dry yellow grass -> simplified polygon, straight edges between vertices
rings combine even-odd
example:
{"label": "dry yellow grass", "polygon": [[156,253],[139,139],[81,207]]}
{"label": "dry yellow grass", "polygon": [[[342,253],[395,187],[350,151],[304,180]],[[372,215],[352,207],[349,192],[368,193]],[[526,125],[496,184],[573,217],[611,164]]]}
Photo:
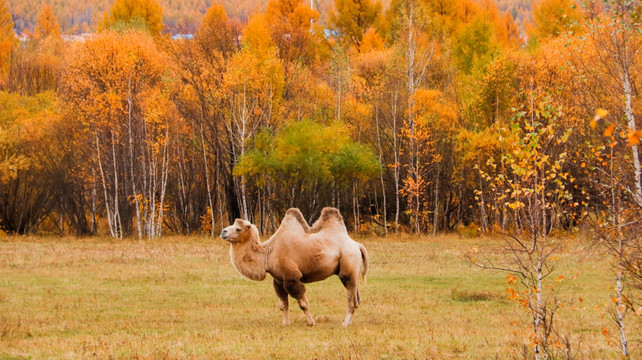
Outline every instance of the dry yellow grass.
{"label": "dry yellow grass", "polygon": [[[504,274],[476,269],[463,258],[462,253],[476,242],[481,249],[489,239],[462,239],[455,235],[435,237],[359,238],[369,250],[371,262],[367,285],[361,289],[363,302],[349,328],[341,328],[345,307],[344,291],[337,277],[308,286],[308,297],[318,325],[309,329],[300,310],[291,302],[291,326],[282,328],[278,302],[270,281],[254,282],[241,277],[231,266],[227,246],[222,240],[203,237],[169,237],[158,241],[112,240],[103,238],[71,239],[28,237],[0,238],[0,359],[87,359],[126,358],[149,359],[315,359],[357,358],[362,359],[467,359],[512,358],[526,338],[523,334],[528,325],[522,310],[506,298]],[[598,254],[582,250],[562,254],[559,265],[561,273],[580,272],[580,277],[565,284],[564,295],[576,299],[577,310],[563,309],[559,315],[560,323],[579,341],[585,358],[617,358],[617,350],[600,332],[609,320],[600,318],[601,306],[609,300],[610,272]],[[641,325],[630,321],[631,342],[640,341]]]}

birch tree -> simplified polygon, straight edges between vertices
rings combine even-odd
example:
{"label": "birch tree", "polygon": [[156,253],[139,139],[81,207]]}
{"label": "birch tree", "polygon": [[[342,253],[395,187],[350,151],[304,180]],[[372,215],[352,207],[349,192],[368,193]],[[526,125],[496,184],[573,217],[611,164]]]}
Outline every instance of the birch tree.
{"label": "birch tree", "polygon": [[[277,50],[269,36],[267,25],[263,16],[258,15],[251,20],[244,32],[245,37],[241,50],[232,57],[225,73],[224,80],[227,102],[227,114],[229,119],[226,123],[227,134],[232,146],[229,148],[234,164],[248,151],[250,139],[260,126],[269,126],[272,120],[272,116],[277,100],[282,95],[284,83],[283,67],[277,56]],[[241,216],[247,219],[252,219],[248,201],[248,191],[245,176],[241,175],[236,185],[241,207]]]}
{"label": "birch tree", "polygon": [[[516,214],[515,221],[523,231],[517,231],[516,224],[504,233],[505,244],[495,255],[498,259],[490,256],[482,250],[475,248],[471,249],[470,256],[471,261],[482,268],[502,271],[508,274],[509,297],[525,308],[531,321],[529,340],[537,360],[555,357],[559,350],[571,353],[569,341],[559,341],[566,344],[564,350],[556,346],[561,336],[555,315],[562,302],[557,291],[564,276],[560,273],[555,281],[551,279],[556,269],[555,254],[563,248],[563,242],[552,235],[552,230],[560,226],[561,218],[572,209],[572,196],[569,190],[574,180],[567,170],[569,157],[563,146],[571,135],[569,130],[561,128],[556,120],[560,115],[559,110],[544,103],[537,107],[517,113],[509,133],[503,134],[512,140],[511,149],[502,155],[501,164],[495,163],[492,158],[488,160],[493,171],[489,173],[480,170],[483,178],[500,190],[495,194]],[[505,171],[499,171],[501,165]]]}
{"label": "birch tree", "polygon": [[166,72],[166,63],[153,40],[143,33],[129,31],[122,34],[106,32],[83,44],[78,45],[73,54],[70,67],[66,76],[65,88],[69,95],[68,99],[85,125],[85,133],[89,137],[93,155],[92,159],[102,192],[110,235],[120,238],[131,232],[133,222],[138,237],[157,237],[161,234],[165,195],[169,166],[170,128],[177,126],[177,117],[172,103],[166,100],[171,89],[163,78]]}

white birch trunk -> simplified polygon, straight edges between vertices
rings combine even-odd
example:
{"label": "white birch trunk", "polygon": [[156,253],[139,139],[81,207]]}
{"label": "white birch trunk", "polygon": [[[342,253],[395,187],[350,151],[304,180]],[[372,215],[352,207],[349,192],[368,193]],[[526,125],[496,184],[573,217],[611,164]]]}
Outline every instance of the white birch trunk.
{"label": "white birch trunk", "polygon": [[436,236],[438,230],[439,218],[439,190],[440,180],[439,180],[441,173],[441,163],[437,163],[437,168],[436,181],[434,182],[435,186],[434,193],[434,199],[433,224],[433,236]]}
{"label": "white birch trunk", "polygon": [[547,340],[541,338],[540,326],[543,320],[543,316],[542,283],[543,276],[542,271],[542,263],[538,262],[535,269],[537,278],[536,291],[536,305],[534,321],[535,358],[538,360],[542,358],[547,359],[546,353],[542,353],[543,346],[538,342],[544,342]]}
{"label": "white birch trunk", "polygon": [[112,212],[111,208],[106,184],[106,180],[101,157],[99,141],[97,131],[98,130],[94,129],[95,144],[96,144],[97,159],[101,176],[103,190],[105,202],[106,212],[110,234],[112,237],[116,237],[116,233],[114,224],[114,220],[112,218]]}
{"label": "white birch trunk", "polygon": [[[245,154],[245,147],[248,117],[247,103],[246,92],[246,85],[244,81],[243,96],[243,103],[241,111],[241,121],[240,148],[241,152],[239,158]],[[248,209],[246,191],[246,180],[244,174],[241,177],[241,203],[242,217],[246,220],[250,220],[248,216]]]}
{"label": "white birch trunk", "polygon": [[[413,27],[414,7],[411,5],[409,9],[408,20],[408,33],[406,58],[408,82],[408,98],[407,100],[408,112],[409,144],[410,151],[409,166],[410,175],[413,179],[417,187],[419,183],[418,160],[417,146],[415,136],[415,128],[413,108],[414,104],[415,82],[415,45],[413,41]],[[419,222],[420,198],[420,190],[418,187],[415,196],[415,233],[420,233]]]}
{"label": "white birch trunk", "polygon": [[393,134],[394,158],[395,162],[394,167],[395,191],[396,210],[395,215],[395,234],[398,234],[399,230],[400,201],[400,149],[399,144],[400,140],[398,136],[397,121],[397,115],[398,93],[399,92],[395,91],[393,99]]}
{"label": "white birch trunk", "polygon": [[382,191],[383,203],[383,215],[384,233],[387,238],[388,233],[387,222],[387,213],[386,192],[384,179],[383,156],[383,152],[380,131],[378,117],[378,111],[375,106],[375,118],[377,131],[377,135],[379,155],[380,178]]}
{"label": "white birch trunk", "polygon": [[[622,354],[622,358],[627,359],[629,358],[628,348],[628,344],[626,336],[624,317],[625,306],[623,299],[623,287],[622,280],[623,276],[622,271],[622,260],[620,257],[616,277],[616,308],[617,322],[620,334],[621,350]],[[620,237],[620,251],[622,251],[622,241]]]}
{"label": "white birch trunk", "polygon": [[113,131],[111,134],[112,159],[113,163],[114,183],[114,224],[116,232],[116,237],[122,239],[122,222],[120,217],[119,206],[119,180],[117,168],[117,162],[115,146],[115,141]]}
{"label": "white birch trunk", "polygon": [[150,183],[148,197],[148,201],[150,209],[148,216],[147,223],[147,236],[153,239],[153,235],[155,231],[156,205],[155,192],[157,185],[157,161],[153,153],[150,148],[150,159],[151,159],[149,175],[150,177]]}
{"label": "white birch trunk", "polygon": [[[625,114],[627,118],[627,124],[630,130],[635,131],[637,130],[636,126],[635,117],[632,104],[632,100],[633,92],[629,74],[625,68],[622,72],[622,79],[625,98]],[[631,145],[633,160],[635,183],[635,191],[634,198],[638,206],[642,206],[642,171],[638,149],[638,145]]]}
{"label": "white birch trunk", "polygon": [[95,167],[91,166],[92,176],[92,186],[91,209],[91,224],[92,234],[95,235],[97,234],[97,219],[96,215],[97,211],[97,197],[96,180]]}
{"label": "white birch trunk", "polygon": [[214,236],[215,219],[214,214],[214,210],[212,200],[210,180],[209,177],[208,162],[205,145],[203,126],[203,120],[202,109],[201,111],[201,118],[199,123],[201,146],[204,164],[204,172],[206,183],[208,202],[210,210],[211,216],[211,223],[210,236]]}
{"label": "white birch trunk", "polygon": [[161,184],[159,206],[159,214],[157,218],[156,233],[156,237],[160,238],[162,234],[162,227],[164,212],[164,201],[168,179],[169,167],[168,146],[169,148],[169,123],[166,127],[164,148],[163,151],[163,160],[161,170]]}
{"label": "white birch trunk", "polygon": [[[622,356],[623,358],[628,359],[628,345],[624,320],[625,312],[624,314],[625,305],[623,301],[623,285],[622,281],[623,275],[623,263],[624,245],[621,223],[620,225],[619,212],[616,194],[616,183],[613,172],[613,160],[610,164],[611,186],[611,191],[612,225],[617,227],[618,243],[617,253],[618,261],[616,271],[616,320],[620,336],[620,341]],[[614,150],[611,146],[611,157],[613,157]]]}
{"label": "white birch trunk", "polygon": [[128,141],[129,145],[130,165],[130,174],[132,186],[132,194],[134,198],[134,202],[136,211],[136,218],[138,240],[142,238],[142,234],[140,214],[140,207],[136,185],[134,169],[134,165],[135,161],[133,150],[132,122],[132,97],[131,80],[131,76],[128,80],[128,99],[127,97],[128,105]]}

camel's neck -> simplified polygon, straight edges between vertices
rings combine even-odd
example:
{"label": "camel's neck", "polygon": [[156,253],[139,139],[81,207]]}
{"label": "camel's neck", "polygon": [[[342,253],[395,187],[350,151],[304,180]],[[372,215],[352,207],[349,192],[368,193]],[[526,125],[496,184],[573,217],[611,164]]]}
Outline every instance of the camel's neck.
{"label": "camel's neck", "polygon": [[238,272],[250,279],[260,281],[265,279],[267,271],[267,258],[268,252],[264,245],[258,242],[250,241],[242,243],[231,243],[230,254],[232,263]]}

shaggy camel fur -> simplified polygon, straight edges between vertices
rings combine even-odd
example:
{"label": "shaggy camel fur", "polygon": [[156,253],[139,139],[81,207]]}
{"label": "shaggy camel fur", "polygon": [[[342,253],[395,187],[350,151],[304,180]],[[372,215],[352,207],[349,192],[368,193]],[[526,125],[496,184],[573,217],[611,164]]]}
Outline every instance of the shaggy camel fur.
{"label": "shaggy camel fur", "polygon": [[232,263],[239,273],[253,280],[262,281],[268,272],[273,278],[273,285],[283,313],[283,325],[289,325],[288,307],[289,308],[288,294],[297,300],[300,307],[304,312],[309,326],[313,326],[315,322],[309,310],[309,304],[305,295],[305,283],[323,280],[333,275],[338,275],[346,289],[348,304],[347,312],[342,326],[349,326],[355,310],[361,302],[358,286],[358,278],[361,273],[364,283],[368,264],[368,256],[364,246],[349,237],[340,212],[334,208],[324,208],[319,219],[310,228],[299,210],[294,208],[287,211],[281,224],[273,236],[265,242],[260,242],[257,226],[238,218],[233,224],[222,231],[221,238],[231,243],[230,252]]}

